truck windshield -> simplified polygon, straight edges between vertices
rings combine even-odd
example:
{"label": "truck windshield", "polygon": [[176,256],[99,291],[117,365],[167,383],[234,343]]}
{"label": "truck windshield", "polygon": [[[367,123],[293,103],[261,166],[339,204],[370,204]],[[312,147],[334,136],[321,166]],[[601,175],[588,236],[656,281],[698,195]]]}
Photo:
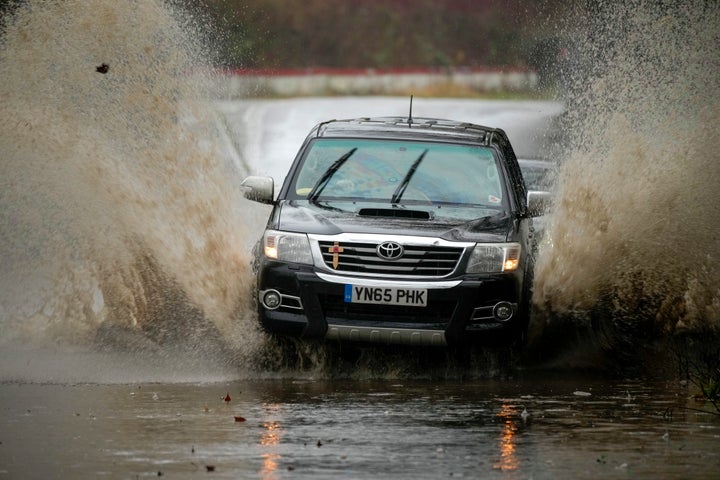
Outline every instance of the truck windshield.
{"label": "truck windshield", "polygon": [[479,146],[415,141],[380,139],[328,139],[320,138],[311,143],[290,186],[290,198],[317,201],[358,201],[411,204],[478,206],[502,209],[504,205],[504,194],[497,161],[491,149]]}

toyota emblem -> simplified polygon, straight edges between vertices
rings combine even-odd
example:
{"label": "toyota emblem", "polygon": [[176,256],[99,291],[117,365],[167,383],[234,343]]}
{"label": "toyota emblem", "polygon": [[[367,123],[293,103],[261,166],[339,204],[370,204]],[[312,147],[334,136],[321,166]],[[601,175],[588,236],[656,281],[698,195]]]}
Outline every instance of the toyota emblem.
{"label": "toyota emblem", "polygon": [[404,253],[403,246],[395,242],[387,241],[382,243],[377,246],[377,256],[385,260],[396,260],[402,257]]}

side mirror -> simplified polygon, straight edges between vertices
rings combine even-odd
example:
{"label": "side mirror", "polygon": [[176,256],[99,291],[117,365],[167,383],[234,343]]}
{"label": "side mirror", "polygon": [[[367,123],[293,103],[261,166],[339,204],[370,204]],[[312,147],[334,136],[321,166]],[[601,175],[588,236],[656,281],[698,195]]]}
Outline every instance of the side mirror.
{"label": "side mirror", "polygon": [[274,204],[274,182],[271,177],[253,176],[249,176],[243,180],[240,186],[244,188],[244,195],[247,199],[266,204]]}
{"label": "side mirror", "polygon": [[528,191],[527,196],[527,203],[529,212],[532,217],[542,216],[548,212],[552,203],[552,195],[550,192],[542,191]]}

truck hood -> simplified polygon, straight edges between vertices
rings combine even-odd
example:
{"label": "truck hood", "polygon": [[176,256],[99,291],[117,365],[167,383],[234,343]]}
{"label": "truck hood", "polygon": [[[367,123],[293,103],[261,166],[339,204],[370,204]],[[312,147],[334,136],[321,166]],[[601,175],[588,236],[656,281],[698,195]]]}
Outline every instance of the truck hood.
{"label": "truck hood", "polygon": [[476,207],[441,206],[427,205],[400,205],[394,207],[386,203],[350,202],[329,202],[311,203],[306,200],[283,200],[277,203],[271,226],[279,230],[326,235],[333,235],[343,233],[370,233],[392,235],[408,235],[428,237],[437,237],[451,241],[494,242],[503,242],[509,240],[513,227],[513,219],[508,212]]}

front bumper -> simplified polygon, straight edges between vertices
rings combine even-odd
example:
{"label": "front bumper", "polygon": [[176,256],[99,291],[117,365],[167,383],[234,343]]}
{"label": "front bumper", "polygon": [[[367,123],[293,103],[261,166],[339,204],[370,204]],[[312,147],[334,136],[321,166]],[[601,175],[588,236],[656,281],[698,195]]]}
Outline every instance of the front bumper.
{"label": "front bumper", "polygon": [[[495,338],[497,333],[511,333],[526,326],[522,295],[522,277],[518,273],[487,275],[470,275],[434,281],[391,281],[330,274],[315,271],[312,267],[267,260],[260,268],[258,279],[260,321],[265,330],[279,335],[304,338],[325,338],[330,340],[392,344],[429,345],[450,345],[480,342],[484,339]],[[344,301],[345,284],[427,288],[427,303],[425,307],[350,303]],[[493,316],[493,307],[502,302],[508,302],[515,311],[509,320],[501,322]],[[263,295],[270,290],[278,292],[282,300],[276,309],[268,309],[263,304]]]}

